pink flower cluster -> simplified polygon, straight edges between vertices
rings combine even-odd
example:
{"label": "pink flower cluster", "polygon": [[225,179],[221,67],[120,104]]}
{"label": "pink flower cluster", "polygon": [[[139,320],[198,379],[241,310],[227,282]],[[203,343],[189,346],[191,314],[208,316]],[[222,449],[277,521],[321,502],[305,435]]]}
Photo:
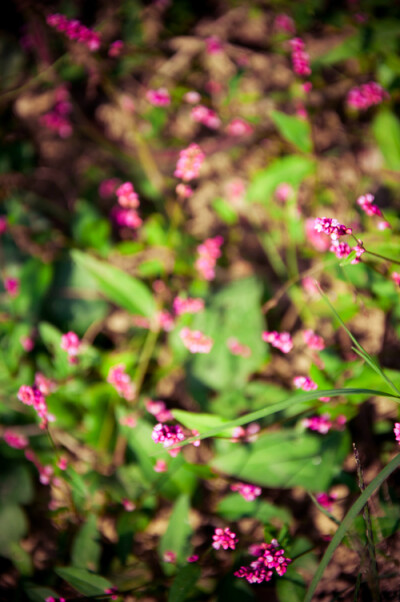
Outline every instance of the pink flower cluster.
{"label": "pink flower cluster", "polygon": [[55,598],[52,596],[50,596],[45,599],[45,602],[66,602],[65,598]]}
{"label": "pink flower cluster", "polygon": [[91,52],[96,51],[100,48],[101,42],[100,35],[82,24],[77,20],[70,20],[65,15],[59,14],[50,14],[46,20],[48,25],[60,33],[62,33],[71,40],[74,40],[86,46]]}
{"label": "pink flower cluster", "polygon": [[25,451],[25,457],[34,464],[37,469],[39,473],[39,480],[41,484],[46,485],[50,484],[51,482],[56,483],[56,477],[53,477],[54,473],[54,468],[50,465],[42,465],[41,463],[35,454],[30,448]]}
{"label": "pink flower cluster", "polygon": [[77,363],[77,357],[76,357],[79,353],[81,349],[81,342],[75,332],[70,331],[63,335],[62,334],[60,347],[68,354],[70,363]]}
{"label": "pink flower cluster", "polygon": [[46,400],[44,396],[39,389],[35,386],[31,387],[26,385],[22,385],[19,390],[17,395],[19,400],[26,405],[33,406],[38,415],[40,419],[40,428],[45,429],[50,421],[54,420],[54,417],[48,413],[48,410]]}
{"label": "pink flower cluster", "polygon": [[221,547],[225,550],[231,549],[234,550],[238,541],[236,534],[232,532],[229,528],[221,529],[223,528],[216,528],[214,532],[213,539],[212,547],[218,551]]}
{"label": "pink flower cluster", "polygon": [[48,129],[57,133],[60,138],[68,138],[72,133],[72,125],[69,117],[72,110],[72,105],[69,100],[69,95],[68,90],[64,87],[59,87],[55,93],[55,103],[51,111],[46,113],[40,117],[40,124]]}
{"label": "pink flower cluster", "polygon": [[185,199],[190,198],[193,194],[193,189],[188,185],[181,182],[177,185],[175,190],[177,194],[181,199]]}
{"label": "pink flower cluster", "polygon": [[351,228],[339,223],[335,218],[321,217],[323,218],[316,218],[314,222],[314,227],[317,232],[321,232],[330,236],[332,241],[337,240],[341,236],[348,234],[352,234],[352,228]]}
{"label": "pink flower cluster", "polygon": [[161,310],[158,314],[158,319],[160,327],[160,328],[166,332],[170,332],[175,327],[175,323],[174,318],[170,312],[166,310]]}
{"label": "pink flower cluster", "polygon": [[191,91],[186,92],[183,98],[187,103],[191,104],[195,104],[199,102],[200,102],[201,97],[199,93],[198,92],[194,90],[189,90]]}
{"label": "pink flower cluster", "polygon": [[396,272],[393,272],[391,275],[392,280],[393,280],[396,285],[400,286],[400,273]]}
{"label": "pink flower cluster", "polygon": [[146,97],[150,104],[157,107],[162,107],[170,105],[171,99],[168,90],[165,88],[160,88],[156,90],[148,90],[146,93]]}
{"label": "pink flower cluster", "polygon": [[203,105],[198,105],[193,107],[191,111],[191,116],[194,121],[203,125],[204,125],[210,129],[214,129],[215,130],[219,128],[221,124],[221,121],[217,114],[214,110],[207,107]]}
{"label": "pink flower cluster", "polygon": [[108,51],[108,56],[114,58],[119,57],[122,52],[124,45],[123,41],[121,40],[116,40],[110,44]]}
{"label": "pink flower cluster", "polygon": [[155,416],[158,422],[162,423],[174,420],[173,416],[169,410],[167,409],[166,405],[163,401],[147,399],[145,406],[148,412]]}
{"label": "pink flower cluster", "polygon": [[384,99],[388,97],[388,93],[380,85],[375,82],[370,82],[357,87],[355,87],[350,90],[347,96],[347,104],[352,107],[359,110],[366,110],[372,106],[380,104]]}
{"label": "pink flower cluster", "polygon": [[211,36],[205,39],[206,49],[206,50],[208,54],[216,54],[222,51],[223,47],[220,39],[216,36]]}
{"label": "pink flower cluster", "polygon": [[137,208],[139,207],[139,199],[131,182],[125,182],[119,186],[116,190],[117,199],[119,207],[114,208],[114,215],[118,225],[127,227],[133,229],[137,229],[142,225],[142,221],[137,212]]}
{"label": "pink flower cluster", "polygon": [[168,448],[168,452],[173,458],[180,452],[180,448],[173,448],[173,446],[179,443],[185,439],[185,435],[182,429],[179,425],[171,425],[169,426],[164,424],[158,423],[153,429],[152,438],[155,443],[161,443],[164,448]]}
{"label": "pink flower cluster", "polygon": [[250,583],[259,583],[270,581],[275,571],[280,576],[284,575],[291,560],[285,556],[284,549],[280,548],[277,540],[272,540],[270,544],[263,544],[251,546],[250,550],[253,555],[258,556],[257,560],[251,563],[250,566],[243,566],[233,574],[240,578],[244,578]]}
{"label": "pink flower cluster", "polygon": [[275,197],[278,201],[283,203],[287,201],[289,197],[293,195],[293,189],[291,185],[287,183],[283,183],[279,184],[275,190]]}
{"label": "pink flower cluster", "polygon": [[318,386],[310,377],[304,376],[298,376],[293,379],[293,383],[294,385],[297,389],[301,389],[305,391],[310,391],[315,390],[319,387]]}
{"label": "pink flower cluster", "polygon": [[11,447],[17,449],[23,449],[28,446],[29,442],[27,438],[23,435],[16,432],[11,429],[6,429],[3,435],[4,441]]}
{"label": "pink flower cluster", "polygon": [[223,236],[215,236],[217,237],[207,239],[197,247],[198,256],[195,263],[195,269],[199,272],[203,279],[210,281],[215,278],[215,267],[217,259],[221,256],[221,247],[224,241]]}
{"label": "pink flower cluster", "polygon": [[275,19],[274,24],[274,28],[279,31],[290,34],[295,34],[296,30],[295,24],[292,18],[286,14],[278,14]]}
{"label": "pink flower cluster", "polygon": [[290,334],[287,332],[278,333],[277,331],[273,331],[269,332],[265,330],[262,335],[262,340],[270,344],[274,347],[278,349],[284,353],[288,353],[292,350],[293,346],[293,342]]}
{"label": "pink flower cluster", "polygon": [[257,497],[261,495],[262,491],[260,487],[253,485],[243,483],[239,482],[231,485],[230,488],[233,491],[237,492],[247,501],[254,501]]}
{"label": "pink flower cluster", "polygon": [[316,501],[324,508],[330,512],[332,510],[332,506],[334,502],[337,498],[337,495],[333,493],[332,494],[328,494],[328,493],[323,492],[316,495]]}
{"label": "pink flower cluster", "polygon": [[240,343],[236,338],[232,337],[230,337],[227,341],[227,346],[230,352],[234,355],[244,357],[246,358],[251,356],[252,352],[249,346]]}
{"label": "pink flower cluster", "polygon": [[231,136],[241,137],[252,134],[253,132],[253,127],[247,122],[240,118],[235,118],[228,124],[226,132]]}
{"label": "pink flower cluster", "polygon": [[325,347],[325,343],[323,338],[315,333],[312,329],[308,329],[303,331],[303,338],[305,343],[310,349],[318,351],[322,351]]}
{"label": "pink flower cluster", "polygon": [[56,384],[52,381],[43,375],[43,374],[39,372],[35,374],[34,386],[45,396],[47,396],[51,393],[56,389]]}
{"label": "pink flower cluster", "polygon": [[175,176],[180,178],[186,182],[190,181],[198,177],[202,165],[205,158],[205,156],[200,147],[195,143],[191,143],[187,148],[180,151],[179,157],[174,174]]}
{"label": "pink flower cluster", "polygon": [[192,314],[200,312],[204,309],[204,300],[200,298],[184,298],[179,296],[174,299],[173,304],[173,309],[176,316],[178,316],[187,313]]}
{"label": "pink flower cluster", "polygon": [[309,57],[308,53],[305,50],[305,45],[303,41],[299,38],[294,38],[290,41],[290,45],[292,50],[292,54],[291,56],[293,69],[296,74],[302,76],[309,76],[311,72]]}
{"label": "pink flower cluster", "polygon": [[400,423],[396,422],[398,423],[395,423],[394,428],[395,439],[400,445]]}
{"label": "pink flower cluster", "polygon": [[338,430],[342,430],[347,421],[346,417],[342,415],[338,416],[335,421],[331,421],[329,414],[323,414],[304,419],[302,422],[303,426],[319,433],[324,434],[328,433],[331,428],[334,427]]}
{"label": "pink flower cluster", "polygon": [[258,434],[260,430],[260,426],[256,423],[251,423],[245,428],[240,426],[233,429],[232,434],[231,442],[237,443],[240,442],[253,442],[257,440]]}
{"label": "pink flower cluster", "polygon": [[111,367],[108,374],[107,381],[109,383],[113,386],[120,396],[127,400],[127,401],[131,401],[135,399],[136,392],[136,388],[129,375],[125,371],[125,364],[118,364],[118,365]]}
{"label": "pink flower cluster", "polygon": [[214,342],[212,338],[207,336],[199,330],[191,330],[186,327],[181,330],[179,334],[182,341],[185,347],[192,353],[199,353],[208,354],[211,350]]}
{"label": "pink flower cluster", "polygon": [[368,193],[368,194],[361,196],[357,199],[357,203],[363,210],[368,216],[373,216],[375,215],[381,217],[383,216],[381,211],[374,203],[374,199],[375,199],[374,195]]}
{"label": "pink flower cluster", "polygon": [[6,291],[10,296],[10,297],[14,297],[18,296],[19,293],[20,283],[19,279],[15,278],[6,278],[4,281],[4,287]]}

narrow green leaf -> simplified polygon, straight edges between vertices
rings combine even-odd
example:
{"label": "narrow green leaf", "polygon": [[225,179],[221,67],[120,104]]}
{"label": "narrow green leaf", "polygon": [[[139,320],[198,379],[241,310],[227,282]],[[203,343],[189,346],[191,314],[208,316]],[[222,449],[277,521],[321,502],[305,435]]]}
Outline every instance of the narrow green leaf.
{"label": "narrow green leaf", "polygon": [[201,572],[200,567],[194,564],[188,564],[179,570],[172,584],[168,598],[168,602],[185,602],[194,589],[196,583],[200,576]]}
{"label": "narrow green leaf", "polygon": [[90,570],[97,570],[101,552],[101,547],[98,542],[99,534],[97,527],[97,522],[95,514],[90,514],[86,521],[79,530],[73,542],[71,557],[72,564],[77,567],[83,567]]}
{"label": "narrow green leaf", "polygon": [[105,593],[105,589],[111,588],[112,584],[108,580],[98,575],[89,572],[83,569],[72,567],[55,568],[56,574],[66,581],[80,593],[86,596],[98,596]]}
{"label": "narrow green leaf", "polygon": [[[189,496],[183,493],[177,500],[175,504],[171,515],[169,521],[167,529],[161,539],[159,547],[159,553],[162,560],[165,552],[170,551],[175,552],[178,563],[183,561],[185,557],[185,552],[187,552],[187,546],[188,538],[191,532],[191,528],[189,522]],[[166,573],[170,574],[174,568],[171,564],[164,563],[164,569]]]}
{"label": "narrow green leaf", "polygon": [[274,110],[272,110],[270,115],[282,136],[302,151],[308,153],[312,151],[311,128],[309,122],[303,119]]}
{"label": "narrow green leaf", "polygon": [[[188,412],[183,410],[176,409],[172,411],[174,418],[183,424],[187,428],[199,431],[200,433],[210,428],[210,426],[223,428],[225,423],[229,421],[228,420],[213,414]],[[221,433],[229,436],[232,432],[228,430]]]}
{"label": "narrow green leaf", "polygon": [[103,261],[98,260],[90,255],[74,249],[71,253],[73,259],[77,264],[85,269],[95,280],[100,290],[109,300],[135,314],[139,314],[151,318],[157,309],[152,295],[148,289],[141,281],[136,279],[119,269]]}
{"label": "narrow green leaf", "polygon": [[337,548],[340,544],[351,524],[373,494],[391,474],[395,470],[400,466],[400,454],[398,454],[371,482],[352,506],[342,521],[338,529],[332,539],[320,563],[307,592],[304,602],[312,602],[313,597],[316,589],[328,564]]}
{"label": "narrow green leaf", "polygon": [[388,109],[381,109],[374,119],[372,126],[372,130],[386,164],[388,168],[396,171],[400,170],[400,120]]}

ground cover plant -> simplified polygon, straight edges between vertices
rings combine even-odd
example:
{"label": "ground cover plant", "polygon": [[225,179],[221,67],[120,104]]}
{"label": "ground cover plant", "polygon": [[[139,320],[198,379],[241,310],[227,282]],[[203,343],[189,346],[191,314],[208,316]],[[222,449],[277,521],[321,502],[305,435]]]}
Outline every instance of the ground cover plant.
{"label": "ground cover plant", "polygon": [[153,602],[277,600],[281,602],[399,600],[400,440],[400,204],[400,8],[386,1],[323,2],[235,1],[193,3],[182,0],[74,2],[11,2],[2,23],[0,100],[2,144],[0,156],[0,599],[22,601],[120,600]]}

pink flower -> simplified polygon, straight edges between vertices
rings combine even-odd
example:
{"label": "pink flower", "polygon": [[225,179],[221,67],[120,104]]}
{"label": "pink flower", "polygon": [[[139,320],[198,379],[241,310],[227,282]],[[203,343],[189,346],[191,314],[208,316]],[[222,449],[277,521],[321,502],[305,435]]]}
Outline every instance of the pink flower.
{"label": "pink flower", "polygon": [[324,492],[316,495],[316,501],[323,507],[330,512],[332,511],[332,506],[338,495],[325,493]]}
{"label": "pink flower", "polygon": [[262,335],[263,341],[270,343],[274,347],[278,349],[284,353],[288,353],[292,350],[293,346],[292,338],[288,332],[279,333],[276,331],[269,332],[265,330]]}
{"label": "pink flower", "polygon": [[129,375],[125,371],[125,364],[119,364],[110,368],[108,375],[107,382],[113,386],[120,396],[127,400],[127,401],[131,401],[135,399],[136,392],[136,388]]}
{"label": "pink flower", "polygon": [[217,129],[221,126],[221,121],[216,112],[213,110],[203,105],[196,105],[191,111],[191,116],[193,120],[204,125],[210,129]]}
{"label": "pink flower", "polygon": [[2,216],[0,216],[0,235],[2,235],[7,229],[7,221],[6,217]]}
{"label": "pink flower", "polygon": [[201,99],[201,98],[200,94],[196,91],[188,91],[183,97],[183,98],[187,103],[192,104],[197,104]]}
{"label": "pink flower", "polygon": [[34,385],[44,396],[48,396],[56,389],[56,385],[54,382],[47,378],[41,373],[37,372],[35,375]]}
{"label": "pink flower", "polygon": [[284,33],[293,34],[296,32],[295,24],[292,18],[286,14],[278,14],[275,19],[274,24],[274,28],[278,31],[280,31]]}
{"label": "pink flower", "polygon": [[4,441],[11,447],[17,449],[22,449],[28,446],[29,440],[25,436],[14,431],[10,429],[6,429],[3,435]]}
{"label": "pink flower", "polygon": [[73,130],[69,115],[72,111],[72,105],[69,99],[69,93],[66,87],[62,86],[55,90],[55,103],[52,109],[48,112],[41,116],[39,121],[42,126],[57,133],[62,138],[67,138],[71,135]]}
{"label": "pink flower", "polygon": [[240,343],[236,338],[232,337],[230,337],[227,341],[227,346],[230,351],[233,355],[235,355],[243,357],[250,357],[252,353],[251,348],[246,345]]}
{"label": "pink flower", "polygon": [[312,381],[310,377],[300,376],[298,376],[293,379],[293,383],[296,388],[301,389],[305,391],[310,391],[315,390],[319,387],[318,386],[314,381]]}
{"label": "pink flower", "polygon": [[311,277],[305,277],[302,281],[302,287],[305,292],[312,297],[314,297],[319,294],[319,292],[315,282],[313,278]]}
{"label": "pink flower", "polygon": [[17,396],[20,401],[26,405],[33,406],[39,417],[41,421],[39,427],[43,429],[47,427],[48,422],[54,418],[50,415],[49,416],[45,398],[38,388],[25,385],[22,385],[19,390]]}
{"label": "pink flower", "polygon": [[388,93],[380,85],[375,82],[370,82],[357,87],[355,87],[350,90],[347,96],[347,104],[351,107],[360,110],[366,110],[372,106],[382,103],[385,98],[388,98]]}
{"label": "pink flower", "polygon": [[86,46],[91,52],[99,50],[101,44],[100,35],[83,25],[77,20],[71,20],[61,14],[50,14],[46,20],[48,25],[61,33],[64,33],[69,39],[74,40]]}
{"label": "pink flower", "polygon": [[185,347],[192,353],[202,353],[207,354],[211,351],[213,344],[213,339],[207,336],[200,331],[196,330],[191,330],[186,327],[181,330],[179,334],[182,341]]}
{"label": "pink flower", "polygon": [[21,337],[20,341],[23,348],[26,352],[29,352],[33,350],[34,346],[34,339],[28,336],[26,337]]}
{"label": "pink flower", "polygon": [[357,199],[357,204],[362,208],[365,213],[369,216],[378,215],[376,216],[382,217],[382,213],[380,209],[374,204],[374,195],[370,194],[365,195],[361,196]]}
{"label": "pink flower", "polygon": [[199,556],[197,555],[192,555],[187,558],[187,562],[192,563],[197,562],[199,560]]}
{"label": "pink flower", "polygon": [[120,418],[120,421],[119,421],[121,425],[126,426],[130,428],[135,428],[137,425],[137,417],[133,414],[129,414],[131,415],[126,415]]}
{"label": "pink flower", "polygon": [[258,546],[252,546],[256,556],[258,556],[257,560],[251,563],[250,566],[243,566],[233,574],[240,578],[244,578],[250,583],[261,583],[270,581],[273,575],[274,569],[279,576],[284,575],[291,560],[284,556],[284,549],[280,549],[277,540],[272,540],[270,544],[261,544]]}
{"label": "pink flower", "polygon": [[124,45],[122,41],[123,40],[116,40],[110,44],[108,51],[108,56],[113,57],[119,57],[122,52]]}
{"label": "pink flower", "polygon": [[156,90],[148,90],[146,94],[146,98],[153,106],[162,107],[170,105],[171,99],[168,90],[165,88],[160,88]]}
{"label": "pink flower", "polygon": [[256,497],[260,496],[262,491],[260,487],[239,482],[230,486],[230,490],[238,492],[246,501],[255,501]]}
{"label": "pink flower", "polygon": [[225,550],[231,549],[234,550],[238,541],[235,533],[231,532],[229,528],[221,529],[223,528],[216,528],[213,536],[213,540],[212,547],[218,551],[221,547]]}
{"label": "pink flower", "polygon": [[173,416],[171,412],[167,409],[166,404],[162,401],[154,401],[150,399],[146,401],[146,410],[153,415],[154,415],[157,420],[162,423],[173,420]]}
{"label": "pink flower", "polygon": [[306,220],[305,225],[305,230],[306,236],[309,242],[317,251],[322,252],[327,251],[330,245],[330,240],[324,236],[324,234],[316,231],[315,226],[315,220],[311,218]]}
{"label": "pink flower", "polygon": [[182,428],[178,425],[172,425],[168,426],[164,424],[158,423],[153,429],[152,438],[155,443],[161,443],[165,448],[169,448],[174,445],[184,440],[185,436]]}
{"label": "pink flower", "polygon": [[178,316],[187,313],[192,314],[200,312],[204,310],[204,300],[200,298],[183,298],[178,296],[174,299],[173,303],[173,307],[174,313]]}
{"label": "pink flower", "polygon": [[158,458],[154,467],[154,471],[159,473],[164,472],[166,472],[168,469],[167,463],[163,460]]}
{"label": "pink flower", "polygon": [[137,315],[136,316],[132,316],[132,324],[136,327],[145,329],[149,329],[150,327],[150,323],[149,319],[143,316]]}
{"label": "pink flower", "polygon": [[391,275],[392,280],[399,286],[400,286],[400,273],[396,272],[393,272]]}
{"label": "pink flower", "polygon": [[59,469],[63,471],[65,471],[66,470],[68,465],[68,461],[66,457],[62,456],[59,459],[57,464]]}
{"label": "pink flower", "polygon": [[275,190],[275,198],[279,201],[284,203],[285,202],[292,196],[294,192],[292,187],[290,184],[286,183],[282,183],[278,185],[278,186]]}
{"label": "pink flower", "polygon": [[117,188],[121,183],[121,181],[117,178],[110,178],[102,181],[99,186],[99,194],[101,198],[106,199],[111,197],[115,192]]}
{"label": "pink flower", "polygon": [[111,600],[115,601],[116,600],[118,599],[118,589],[115,587],[109,587],[111,588],[106,588],[104,591],[105,594],[107,594],[111,595]]}
{"label": "pink flower", "polygon": [[185,199],[190,198],[193,194],[193,189],[188,185],[183,183],[179,183],[176,187],[176,190],[175,188],[177,194],[180,198]]}
{"label": "pink flower", "polygon": [[318,351],[322,351],[325,347],[325,343],[323,338],[315,333],[312,329],[308,329],[303,331],[303,338],[305,343],[310,349]]}
{"label": "pink flower", "polygon": [[223,47],[221,42],[219,38],[216,36],[211,36],[205,39],[206,48],[206,52],[209,54],[216,54],[222,51]]}
{"label": "pink flower", "polygon": [[311,73],[310,62],[308,53],[304,51],[305,46],[304,42],[299,38],[293,38],[290,43],[292,50],[292,57],[291,55],[293,69],[296,74],[302,76],[309,76]]}
{"label": "pink flower", "polygon": [[400,423],[396,422],[394,426],[395,441],[396,440],[400,445]]}
{"label": "pink flower", "polygon": [[134,209],[138,208],[139,204],[139,200],[137,195],[131,182],[125,182],[118,187],[115,192],[116,193],[118,202],[120,206],[126,209]]}
{"label": "pink flower", "polygon": [[351,250],[350,246],[346,243],[344,242],[340,242],[336,240],[333,240],[329,250],[335,254],[337,258],[342,259],[346,257],[350,254]]}
{"label": "pink flower", "polygon": [[127,512],[131,512],[135,510],[136,506],[135,503],[130,500],[126,498],[123,498],[122,500],[122,504]]}
{"label": "pink flower", "polygon": [[[365,249],[361,246],[359,245],[355,245],[357,246],[352,247],[352,251],[355,251],[356,255],[354,259],[351,262],[351,264],[356,264],[360,263],[361,259],[361,256],[365,253]],[[360,240],[359,242],[362,244]]]}
{"label": "pink flower", "polygon": [[168,550],[164,552],[163,557],[164,562],[171,563],[176,563],[177,557],[175,552]]}
{"label": "pink flower", "polygon": [[341,236],[352,233],[352,228],[351,228],[339,223],[336,219],[323,217],[321,218],[316,218],[314,222],[314,227],[317,232],[322,232],[330,236],[332,241],[336,240]]}
{"label": "pink flower", "polygon": [[78,336],[74,332],[70,331],[63,335],[62,334],[60,347],[67,352],[69,356],[77,356],[80,351],[81,343]]}
{"label": "pink flower", "polygon": [[390,229],[391,227],[391,225],[386,221],[382,220],[378,222],[377,226],[378,230],[380,230],[382,231],[386,229]]}
{"label": "pink flower", "polygon": [[260,430],[260,426],[256,423],[251,423],[245,428],[240,426],[233,429],[232,434],[231,442],[237,443],[242,441],[245,442],[252,442],[256,441],[258,437],[258,433]]}
{"label": "pink flower", "polygon": [[228,124],[227,128],[227,132],[230,136],[234,136],[241,137],[252,134],[253,132],[253,127],[247,122],[240,118],[235,118]]}
{"label": "pink flower", "polygon": [[186,182],[198,177],[202,165],[205,158],[204,154],[196,143],[192,143],[185,149],[180,152],[179,158],[174,175],[182,179]]}
{"label": "pink flower", "polygon": [[304,82],[302,85],[303,90],[306,94],[310,92],[312,89],[312,83],[310,82]]}
{"label": "pink flower", "polygon": [[303,425],[311,430],[316,431],[322,434],[326,434],[332,428],[333,424],[330,419],[329,415],[325,414],[323,415],[319,415],[304,419],[302,422]]}
{"label": "pink flower", "polygon": [[221,256],[221,252],[220,248],[225,240],[220,236],[215,236],[217,237],[207,239],[197,247],[198,256],[195,263],[195,266],[197,270],[204,279],[210,281],[214,279],[215,275],[215,267],[217,259]]}
{"label": "pink flower", "polygon": [[170,332],[175,326],[175,322],[173,317],[167,310],[163,310],[158,313],[158,318],[161,329],[165,331],[166,332]]}
{"label": "pink flower", "polygon": [[20,283],[19,279],[13,278],[6,278],[4,281],[4,285],[6,292],[11,296],[9,297],[14,297],[18,296],[19,292]]}
{"label": "pink flower", "polygon": [[245,194],[246,188],[245,182],[240,178],[234,178],[227,183],[225,187],[225,191],[229,201],[236,207],[240,206],[240,204],[243,199]]}

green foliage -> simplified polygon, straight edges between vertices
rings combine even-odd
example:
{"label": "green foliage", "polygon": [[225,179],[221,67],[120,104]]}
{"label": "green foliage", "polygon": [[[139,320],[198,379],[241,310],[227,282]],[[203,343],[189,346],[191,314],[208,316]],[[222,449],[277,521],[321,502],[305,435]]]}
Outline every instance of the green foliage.
{"label": "green foliage", "polygon": [[315,172],[316,164],[313,160],[303,156],[289,155],[274,161],[265,169],[256,173],[247,191],[247,198],[251,201],[256,202],[267,203],[270,199],[280,183],[285,182],[289,184],[296,190],[304,179]]}
{"label": "green foliage", "polygon": [[271,117],[274,123],[283,137],[303,152],[310,153],[312,149],[311,130],[309,122],[303,119],[274,110],[271,113]]}
{"label": "green foliage", "polygon": [[85,596],[99,596],[104,594],[105,589],[109,589],[111,587],[111,583],[106,579],[98,575],[89,572],[82,568],[68,567],[54,569],[57,575],[63,579],[73,587],[77,591]]}

